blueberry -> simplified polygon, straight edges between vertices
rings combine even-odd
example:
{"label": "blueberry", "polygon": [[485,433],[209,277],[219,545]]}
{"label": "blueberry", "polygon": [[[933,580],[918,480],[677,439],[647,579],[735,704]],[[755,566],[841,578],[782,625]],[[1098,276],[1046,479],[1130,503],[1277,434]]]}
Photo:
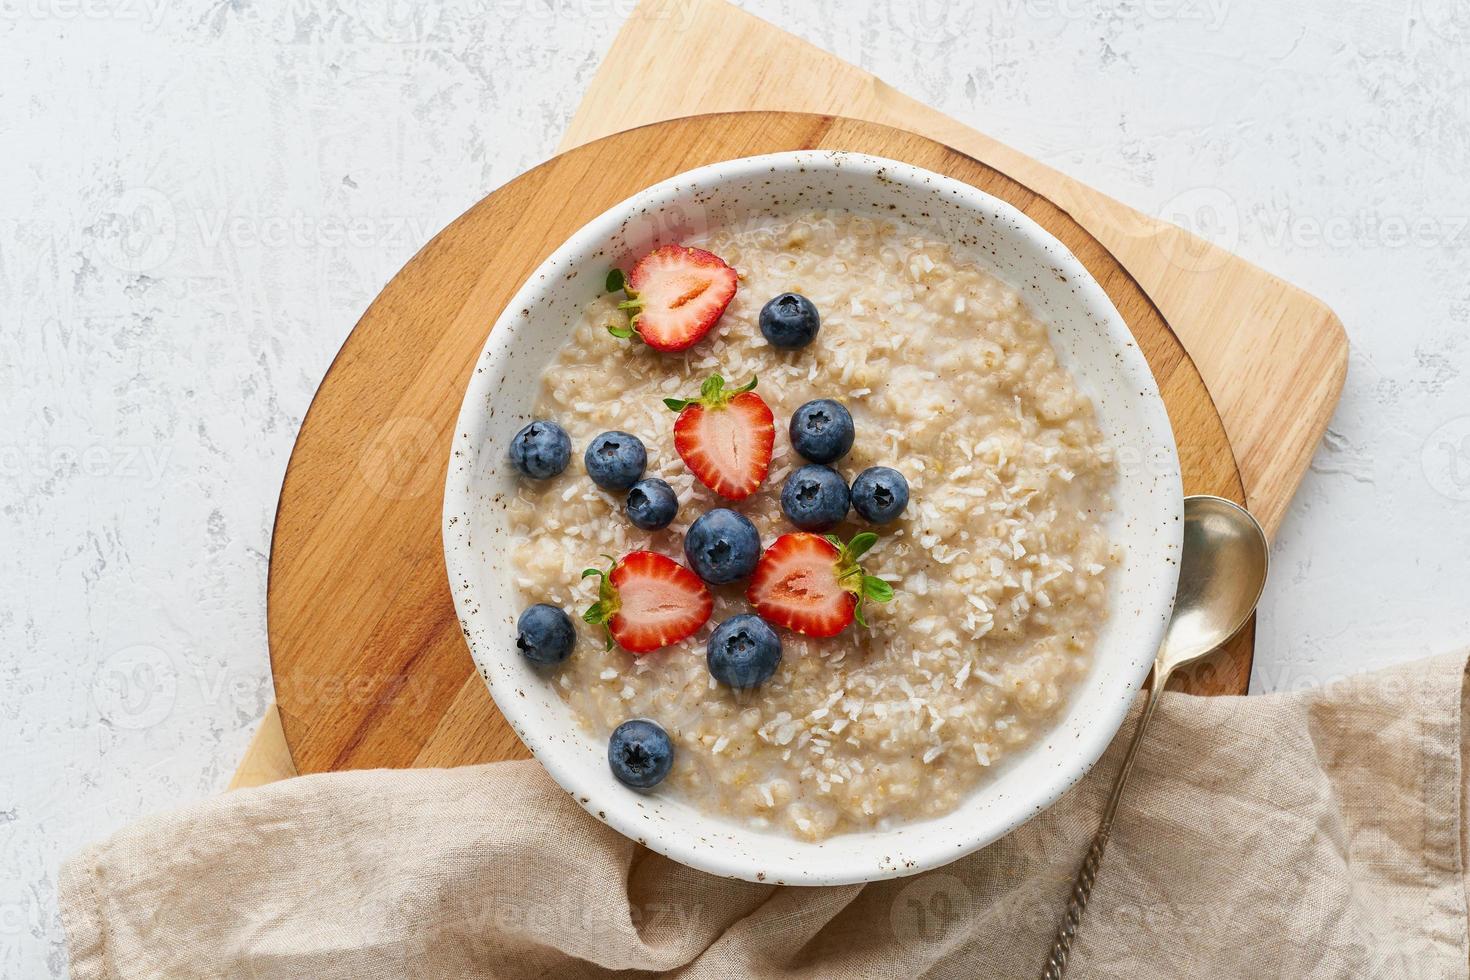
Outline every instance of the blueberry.
{"label": "blueberry", "polygon": [[748,613],[734,616],[719,624],[713,632],[707,646],[707,662],[710,673],[719,682],[733,688],[750,688],[760,685],[774,674],[782,656],[781,643],[776,633],[760,616]]}
{"label": "blueberry", "polygon": [[655,722],[643,719],[632,719],[621,724],[613,732],[608,743],[608,758],[611,771],[618,780],[631,787],[642,789],[650,788],[663,780],[670,770],[673,762],[674,747],[666,731]]}
{"label": "blueberry", "polygon": [[781,491],[781,510],[792,523],[803,530],[818,531],[830,529],[846,517],[850,502],[849,489],[844,479],[834,470],[825,466],[810,464],[801,467],[789,476]]}
{"label": "blueberry", "polygon": [[811,301],[802,295],[788,292],[774,298],[765,304],[759,315],[759,328],[768,342],[777,348],[792,349],[804,347],[811,343],[818,333],[820,321],[817,309]]}
{"label": "blueberry", "polygon": [[597,485],[610,491],[622,491],[628,489],[641,478],[647,464],[647,455],[641,440],[627,432],[612,431],[602,433],[592,440],[584,454],[584,461],[588,474]]}
{"label": "blueberry", "polygon": [[629,492],[625,505],[627,515],[634,525],[645,530],[659,530],[671,523],[677,513],[679,505],[676,494],[667,482],[654,476],[636,482]]}
{"label": "blueberry", "polygon": [[852,505],[864,519],[874,524],[885,524],[897,518],[904,510],[909,500],[909,488],[905,477],[897,470],[882,466],[875,466],[864,470],[853,482],[851,490]]}
{"label": "blueberry", "polygon": [[536,479],[548,479],[561,473],[568,464],[571,452],[571,440],[563,428],[554,421],[546,420],[536,420],[521,428],[510,443],[510,459],[517,470],[524,475]]}
{"label": "blueberry", "polygon": [[700,516],[687,530],[684,543],[685,553],[691,568],[706,582],[717,585],[730,583],[747,577],[753,572],[760,555],[760,538],[755,526],[744,516],[732,510],[717,507]]}
{"label": "blueberry", "polygon": [[855,435],[852,417],[844,406],[832,399],[820,399],[805,403],[792,416],[789,427],[791,445],[802,456],[813,463],[832,463],[844,456],[852,447]]}
{"label": "blueberry", "polygon": [[569,616],[561,608],[543,603],[531,606],[522,613],[517,624],[518,634],[516,644],[523,656],[531,662],[540,665],[556,664],[566,659],[572,651],[576,638],[575,629]]}

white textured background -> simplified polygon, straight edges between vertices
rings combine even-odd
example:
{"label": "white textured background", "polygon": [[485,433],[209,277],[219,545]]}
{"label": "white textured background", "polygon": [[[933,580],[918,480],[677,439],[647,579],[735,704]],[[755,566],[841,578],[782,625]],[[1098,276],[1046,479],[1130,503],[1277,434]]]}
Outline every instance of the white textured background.
{"label": "white textured background", "polygon": [[[263,594],[274,503],[295,431],[331,358],[369,299],[426,238],[484,194],[549,154],[631,0],[537,0],[445,5],[389,0],[0,0],[0,978],[66,974],[53,890],[60,857],[140,815],[220,790],[270,699]],[[1455,647],[1470,637],[1470,183],[1470,7],[1465,0],[1214,0],[1003,0],[990,4],[757,1],[745,6],[965,121],[1143,209],[1188,224],[1324,298],[1341,314],[1355,348],[1345,397],[1276,547],[1277,568],[1264,605],[1254,689],[1275,690]]]}

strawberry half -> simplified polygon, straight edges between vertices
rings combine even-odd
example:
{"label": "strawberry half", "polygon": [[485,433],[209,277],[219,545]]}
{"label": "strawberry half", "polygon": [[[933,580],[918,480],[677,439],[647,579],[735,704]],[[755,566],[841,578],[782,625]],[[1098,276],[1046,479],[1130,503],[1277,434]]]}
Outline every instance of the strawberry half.
{"label": "strawberry half", "polygon": [[601,577],[599,599],[583,615],[584,621],[607,628],[609,650],[614,641],[629,653],[642,654],[670,645],[691,636],[707,621],[712,611],[713,599],[706,586],[692,571],[663,555],[647,551],[635,551],[612,563],[610,571],[605,573],[595,568],[584,569],[583,578],[595,575]]}
{"label": "strawberry half", "polygon": [[607,286],[610,292],[623,288],[629,298],[618,307],[632,312],[629,327],[610,326],[608,331],[621,338],[630,337],[634,331],[652,348],[666,352],[683,351],[699,341],[717,322],[735,295],[737,287],[737,273],[719,257],[701,249],[677,245],[665,245],[637,260],[625,279],[617,269],[608,274]]}
{"label": "strawberry half", "polygon": [[694,399],[664,399],[669,409],[680,413],[674,424],[675,448],[688,467],[703,484],[720,496],[733,500],[745,499],[757,490],[769,471],[775,434],[773,413],[762,398],[754,393],[756,378],[740,388],[727,391],[722,376],[713,375],[703,383],[699,397]]}
{"label": "strawberry half", "polygon": [[779,537],[760,558],[747,591],[747,599],[766,621],[809,636],[826,637],[838,635],[855,619],[864,628],[863,605],[865,601],[888,602],[894,597],[893,589],[886,581],[866,574],[857,560],[876,543],[877,535],[869,532],[857,533],[847,545],[834,537],[796,531]]}

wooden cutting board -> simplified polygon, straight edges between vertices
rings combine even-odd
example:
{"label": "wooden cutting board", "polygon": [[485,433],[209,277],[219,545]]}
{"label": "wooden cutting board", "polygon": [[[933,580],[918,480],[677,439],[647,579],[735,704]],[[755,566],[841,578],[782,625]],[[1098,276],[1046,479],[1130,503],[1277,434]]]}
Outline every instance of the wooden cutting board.
{"label": "wooden cutting board", "polygon": [[[759,108],[837,113],[899,126],[948,143],[1050,198],[1106,247],[1162,311],[1219,408],[1249,504],[1272,532],[1284,514],[1340,394],[1346,366],[1346,341],[1332,310],[1301,291],[1178,228],[1141,214],[895,91],[876,78],[718,0],[645,0],[616,37],[563,140],[564,150],[623,129],[687,114]],[[408,371],[413,361],[391,343],[370,344],[354,332],[313,404],[289,469],[274,541],[270,588],[272,660],[287,725],[272,705],[231,787],[263,783],[302,771],[369,765],[430,765],[520,756],[520,745],[504,733],[455,630],[434,617],[432,601],[401,622],[381,616],[364,635],[323,632],[334,616],[293,612],[290,620],[314,631],[299,642],[286,640],[288,601],[279,595],[296,579],[277,568],[276,556],[296,548],[291,542],[318,522],[347,520],[330,502],[334,480],[369,479],[399,499],[439,498],[439,476],[415,470],[412,461],[428,459],[435,444],[434,414],[393,414],[387,425],[349,420],[346,433],[316,435],[335,415],[338,370],[378,357]],[[356,602],[433,600],[427,570],[443,571],[437,551],[405,555],[415,571],[406,581],[383,580],[356,593]],[[1250,637],[1188,679],[1187,688],[1202,693],[1243,693],[1248,677]],[[1228,465],[1232,450],[1201,425],[1180,443],[1188,470],[1205,460]],[[362,555],[382,544],[403,548],[403,537],[376,533]],[[339,606],[350,598],[319,591],[304,602]],[[338,665],[328,653],[350,639],[359,649]],[[456,239],[447,231],[423,255],[437,254]],[[345,397],[374,395],[370,385],[342,388]],[[375,665],[383,642],[397,653]],[[426,469],[442,475],[442,452]],[[444,383],[454,405],[462,387]],[[1169,403],[1178,426],[1177,392]],[[360,559],[334,555],[351,567]],[[447,588],[435,600],[447,608]]]}
{"label": "wooden cutting board", "polygon": [[[620,133],[567,152],[494,193],[447,228],[390,282],[353,331],[312,404],[288,468],[273,538],[269,588],[269,629],[278,705],[291,755],[301,772],[382,766],[449,765],[518,757],[525,752],[496,710],[461,637],[442,559],[440,528],[443,482],[457,409],[488,330],[509,298],[547,254],[590,218],[645,186],[708,162],[796,148],[846,149],[894,158],[955,177],[1011,202],[1051,231],[1086,264],[1127,320],[1161,387],[1181,451],[1186,490],[1243,499],[1244,491],[1222,423],[1193,364],[1152,303],[1112,255],[1054,204],[986,165],[929,139],[875,124],[819,115],[759,112],[691,117]],[[1216,660],[1213,672],[1192,679],[1197,690],[1241,690],[1248,677],[1251,650],[1247,640]]]}

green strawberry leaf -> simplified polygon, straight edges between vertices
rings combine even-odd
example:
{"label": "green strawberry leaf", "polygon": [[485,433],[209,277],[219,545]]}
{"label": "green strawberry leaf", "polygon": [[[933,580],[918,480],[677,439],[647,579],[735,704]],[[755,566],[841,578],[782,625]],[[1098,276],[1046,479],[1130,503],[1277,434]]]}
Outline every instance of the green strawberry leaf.
{"label": "green strawberry leaf", "polygon": [[605,288],[606,292],[611,293],[623,290],[625,286],[625,277],[623,271],[617,268],[612,268],[607,274],[605,284]]}
{"label": "green strawberry leaf", "polygon": [[[614,645],[610,629],[606,625],[620,610],[620,599],[616,590],[611,583],[609,573],[595,568],[588,568],[583,570],[581,577],[585,579],[589,577],[596,576],[600,578],[599,599],[586,609],[582,615],[583,620],[590,625],[602,625],[606,634],[607,649],[611,650]],[[611,568],[616,568],[617,560],[605,554],[601,556],[609,561]]]}
{"label": "green strawberry leaf", "polygon": [[708,404],[719,400],[724,386],[724,380],[719,374],[714,374],[705,380],[701,386],[700,393],[700,401]]}
{"label": "green strawberry leaf", "polygon": [[616,323],[609,323],[606,328],[611,335],[620,339],[628,339],[634,336],[635,332],[631,327]]}
{"label": "green strawberry leaf", "polygon": [[758,378],[753,376],[749,382],[737,389],[727,389],[725,380],[720,374],[715,374],[703,380],[698,397],[690,399],[676,398],[664,398],[663,402],[670,410],[680,411],[691,405],[698,404],[713,410],[722,409],[730,400],[738,395],[751,391],[757,386]]}
{"label": "green strawberry leaf", "polygon": [[891,584],[884,580],[870,575],[865,574],[862,581],[862,593],[865,598],[876,602],[885,603],[891,601],[894,597],[894,590]]}
{"label": "green strawberry leaf", "polygon": [[870,600],[881,603],[890,602],[894,597],[894,588],[886,580],[867,574],[858,560],[877,543],[878,537],[874,532],[860,532],[845,544],[837,537],[830,535],[824,536],[839,552],[835,570],[841,587],[855,596],[854,621],[862,628],[868,628],[865,612],[865,603]]}

